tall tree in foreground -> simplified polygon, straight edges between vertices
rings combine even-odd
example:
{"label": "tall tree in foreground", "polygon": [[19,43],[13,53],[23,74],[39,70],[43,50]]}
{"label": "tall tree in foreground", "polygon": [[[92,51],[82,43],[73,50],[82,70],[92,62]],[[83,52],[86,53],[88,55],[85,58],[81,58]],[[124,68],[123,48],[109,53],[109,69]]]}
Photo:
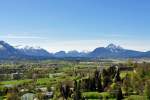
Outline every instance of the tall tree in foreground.
{"label": "tall tree in foreground", "polygon": [[78,83],[75,79],[74,86],[74,100],[81,100],[82,97],[81,97],[80,84],[82,82],[79,81]]}
{"label": "tall tree in foreground", "polygon": [[146,82],[144,91],[145,95],[146,96],[148,100],[150,100],[150,82]]}
{"label": "tall tree in foreground", "polygon": [[96,70],[94,74],[95,78],[94,76],[95,82],[95,87],[98,92],[102,92],[102,88],[101,77],[100,71]]}
{"label": "tall tree in foreground", "polygon": [[115,80],[114,78],[115,82],[121,81],[120,74],[120,70],[118,69],[120,68],[116,69]]}
{"label": "tall tree in foreground", "polygon": [[60,90],[62,97],[63,95],[64,100],[67,100],[69,96],[70,91],[70,87],[69,86],[65,84],[66,85],[61,84]]}
{"label": "tall tree in foreground", "polygon": [[123,98],[123,96],[122,91],[120,86],[119,86],[117,91],[116,92],[116,100],[122,100]]}
{"label": "tall tree in foreground", "polygon": [[98,80],[97,86],[98,92],[103,92],[103,88],[101,79],[101,75],[99,75]]}

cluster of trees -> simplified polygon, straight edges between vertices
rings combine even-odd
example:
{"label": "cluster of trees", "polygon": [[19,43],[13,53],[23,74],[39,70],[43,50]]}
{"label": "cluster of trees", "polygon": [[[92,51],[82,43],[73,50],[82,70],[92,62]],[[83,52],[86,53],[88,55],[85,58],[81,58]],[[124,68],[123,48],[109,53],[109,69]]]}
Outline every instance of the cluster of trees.
{"label": "cluster of trees", "polygon": [[[100,92],[105,92],[109,91],[110,92],[115,96],[113,97],[120,98],[122,99],[123,98],[122,93],[121,87],[120,84],[121,84],[120,71],[118,68],[119,67],[109,67],[108,69],[104,69],[101,71],[97,70],[95,71],[93,76],[89,76],[88,78],[84,79],[82,79],[81,83],[81,87],[82,91],[87,92],[96,91],[102,93]],[[114,83],[117,85],[116,88],[113,88],[113,91],[110,91],[110,88],[109,88],[113,82]],[[117,99],[119,100],[121,99]]]}
{"label": "cluster of trees", "polygon": [[99,68],[96,69],[94,73],[90,73],[88,77],[83,77],[80,79],[74,80],[74,87],[73,85],[74,90],[71,92],[70,88],[72,88],[73,87],[64,86],[66,87],[61,87],[60,91],[61,91],[62,96],[66,99],[69,97],[73,98],[75,100],[80,100],[85,98],[87,97],[83,97],[82,94],[84,92],[97,92],[101,93],[104,92],[108,92],[111,94],[111,98],[115,98],[118,100],[120,100],[131,95],[140,95],[147,98],[149,100],[150,100],[150,64],[148,63],[134,63],[132,64],[133,68],[133,71],[126,72],[124,77],[121,78],[120,75],[121,72],[119,68],[121,68],[116,66],[105,68],[101,70],[99,70]]}
{"label": "cluster of trees", "polygon": [[89,77],[88,78],[84,78],[83,76],[83,78],[78,80],[74,80],[74,85],[73,89],[74,88],[73,92],[69,92],[71,91],[69,86],[65,84],[66,85],[61,85],[60,90],[61,94],[64,98],[65,99],[67,100],[67,98],[72,96],[73,99],[76,100],[86,99],[87,98],[82,96],[82,92],[89,92],[93,91],[94,92],[96,91],[101,93],[102,92],[108,91],[110,89],[108,88],[112,83],[116,83],[116,88],[113,88],[112,94],[117,98],[119,98],[116,100],[119,100],[123,98],[121,87],[120,85],[121,81],[120,74],[120,70],[116,67],[109,67],[108,69],[104,69],[101,71],[97,69],[94,73],[93,75],[89,75]]}
{"label": "cluster of trees", "polygon": [[[74,80],[74,84],[73,84],[73,87],[72,86],[70,86],[70,84],[62,84],[60,85],[60,92],[62,97],[63,97],[64,100],[67,100],[68,98],[73,98],[74,100],[80,100],[83,97],[81,96],[81,81],[79,80],[78,82],[77,80]],[[74,87],[74,88],[73,87]]]}
{"label": "cluster of trees", "polygon": [[123,79],[122,86],[126,96],[132,95],[136,94],[134,95],[141,95],[146,96],[148,100],[150,99],[150,65],[149,63],[145,63],[146,62],[142,63],[139,64],[137,63],[134,64],[134,68],[135,68],[133,72],[134,73],[126,74],[126,75]]}
{"label": "cluster of trees", "polygon": [[14,87],[10,88],[3,88],[3,92],[2,89],[0,92],[0,96],[5,95],[6,95],[6,100],[20,100],[20,95],[19,97],[20,93],[19,95],[19,89],[17,87]]}

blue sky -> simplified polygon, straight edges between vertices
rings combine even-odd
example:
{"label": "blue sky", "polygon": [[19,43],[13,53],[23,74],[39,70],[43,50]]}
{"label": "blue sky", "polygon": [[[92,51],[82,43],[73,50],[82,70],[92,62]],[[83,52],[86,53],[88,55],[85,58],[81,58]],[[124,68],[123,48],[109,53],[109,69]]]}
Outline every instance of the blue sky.
{"label": "blue sky", "polygon": [[93,50],[94,48],[108,45],[110,43],[114,43],[122,46],[125,48],[133,49],[137,50],[144,51],[150,50],[150,45],[149,47],[150,39],[150,7],[150,0],[0,0],[0,40],[3,40],[13,45],[20,45],[39,46],[45,48],[51,52],[55,52],[61,50],[66,50],[66,51],[75,49],[80,51],[85,50]]}

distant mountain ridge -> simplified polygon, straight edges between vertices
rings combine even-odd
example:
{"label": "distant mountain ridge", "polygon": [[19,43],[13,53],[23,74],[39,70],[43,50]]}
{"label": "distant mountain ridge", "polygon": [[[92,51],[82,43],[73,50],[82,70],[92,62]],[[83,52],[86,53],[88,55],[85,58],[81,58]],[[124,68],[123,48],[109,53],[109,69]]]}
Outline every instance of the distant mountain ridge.
{"label": "distant mountain ridge", "polygon": [[142,52],[138,51],[125,49],[119,46],[117,46],[113,44],[110,44],[106,47],[101,47],[97,48],[88,55],[90,57],[94,57],[109,58],[131,58],[142,57],[143,54],[147,52]]}
{"label": "distant mountain ridge", "polygon": [[16,55],[20,56],[20,52],[12,46],[7,43],[3,42],[5,41],[0,41],[0,59],[14,58]]}
{"label": "distant mountain ridge", "polygon": [[125,49],[120,46],[117,46],[113,44],[110,44],[106,47],[99,47],[90,52],[79,52],[75,50],[67,52],[63,51],[61,51],[54,53],[50,53],[44,49],[43,49],[39,47],[34,47],[24,46],[26,47],[18,46],[14,47],[7,43],[3,41],[0,41],[0,59],[7,59],[24,58],[28,59],[31,58],[35,59],[56,58],[74,57],[79,57],[96,58],[145,58],[150,58],[150,51],[144,52],[132,50]]}
{"label": "distant mountain ridge", "polygon": [[39,47],[32,47],[26,46],[24,47],[16,47],[16,49],[17,49],[23,54],[27,56],[40,57],[49,57],[53,55],[51,54],[47,51]]}
{"label": "distant mountain ridge", "polygon": [[3,41],[0,41],[0,59],[18,59],[22,58],[23,59],[43,59],[52,57],[52,55],[48,52],[45,50],[41,48],[42,49],[32,48],[34,47],[22,48],[14,47],[7,43]]}
{"label": "distant mountain ridge", "polygon": [[54,53],[54,56],[59,58],[68,57],[86,57],[88,53],[84,52],[79,52],[75,50],[67,52],[64,51],[61,51]]}

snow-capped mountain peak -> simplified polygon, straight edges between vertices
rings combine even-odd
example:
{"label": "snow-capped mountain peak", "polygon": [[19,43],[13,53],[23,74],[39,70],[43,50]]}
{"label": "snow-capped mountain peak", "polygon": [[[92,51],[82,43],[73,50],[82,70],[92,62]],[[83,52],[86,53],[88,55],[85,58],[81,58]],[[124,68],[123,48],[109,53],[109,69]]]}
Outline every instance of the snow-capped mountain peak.
{"label": "snow-capped mountain peak", "polygon": [[15,48],[19,50],[22,54],[29,56],[38,57],[47,57],[51,56],[49,52],[39,47],[34,47],[26,46],[18,45],[20,46],[15,46]]}
{"label": "snow-capped mountain peak", "polygon": [[4,46],[0,44],[0,49],[4,49]]}
{"label": "snow-capped mountain peak", "polygon": [[120,51],[121,50],[122,50],[124,49],[120,46],[118,46],[114,44],[110,44],[105,48],[111,51],[112,53],[116,53]]}
{"label": "snow-capped mountain peak", "polygon": [[4,41],[0,41],[0,49],[6,49],[10,51],[15,51],[15,48],[12,48],[14,47],[10,45]]}
{"label": "snow-capped mountain peak", "polygon": [[120,46],[117,46],[117,45],[110,43],[112,44],[110,44],[105,48],[110,49],[124,49]]}
{"label": "snow-capped mountain peak", "polygon": [[6,42],[2,41],[0,41],[0,44],[6,44]]}
{"label": "snow-capped mountain peak", "polygon": [[37,46],[31,47],[33,46],[29,46],[17,45],[19,46],[15,46],[15,48],[20,49],[37,49],[38,50],[43,48]]}

